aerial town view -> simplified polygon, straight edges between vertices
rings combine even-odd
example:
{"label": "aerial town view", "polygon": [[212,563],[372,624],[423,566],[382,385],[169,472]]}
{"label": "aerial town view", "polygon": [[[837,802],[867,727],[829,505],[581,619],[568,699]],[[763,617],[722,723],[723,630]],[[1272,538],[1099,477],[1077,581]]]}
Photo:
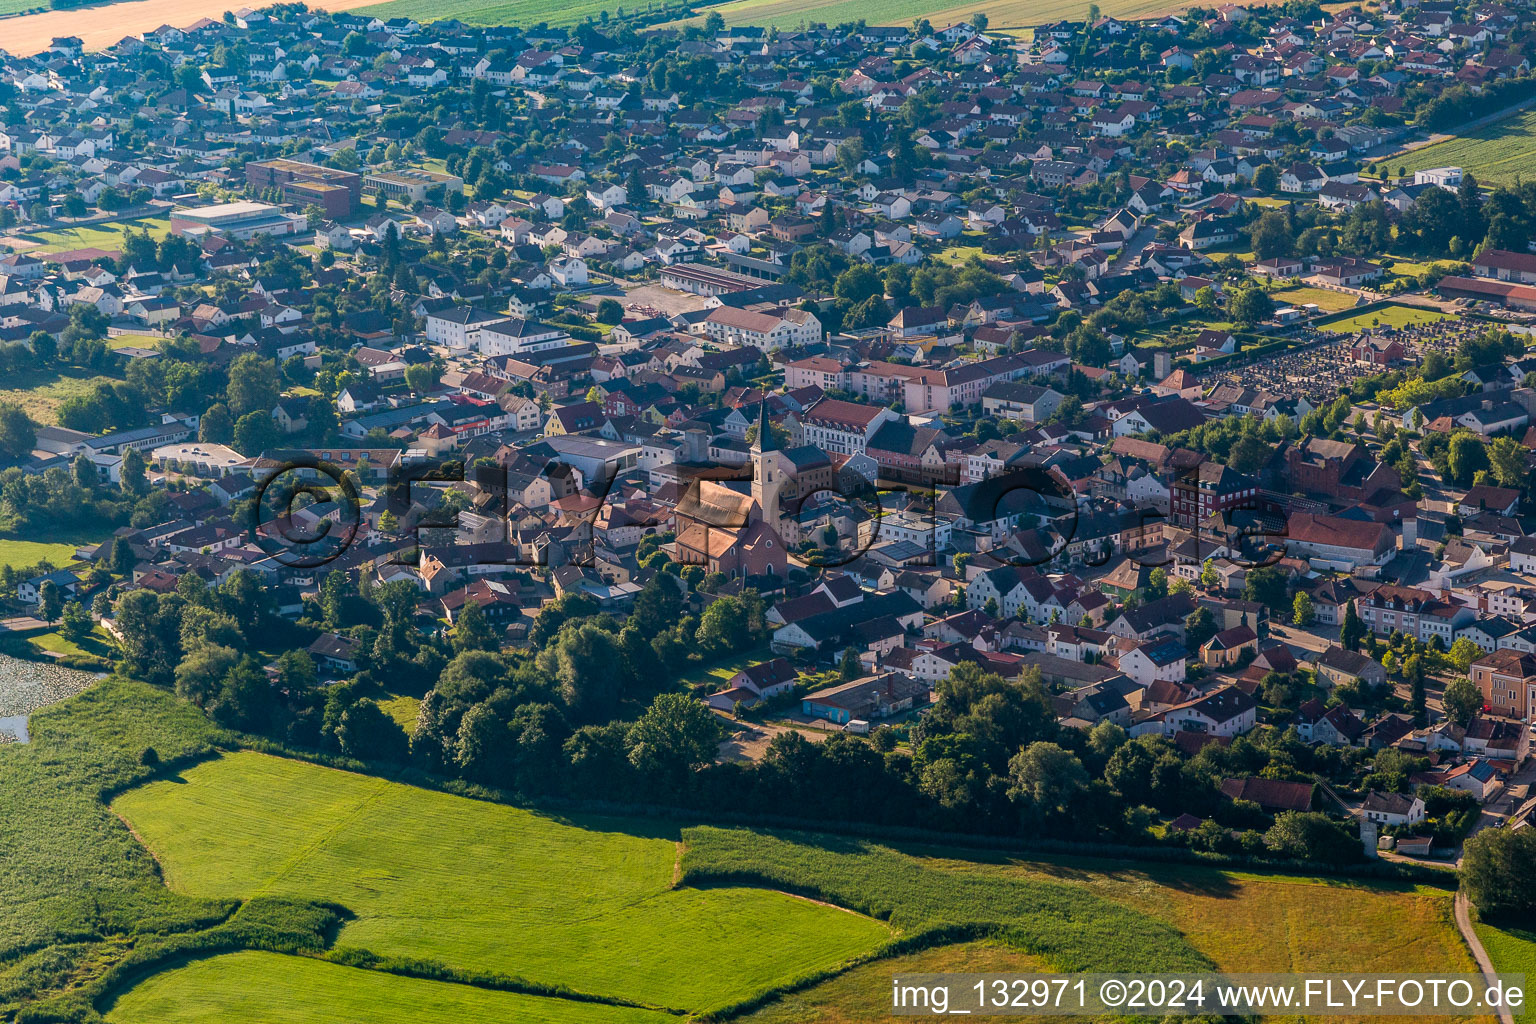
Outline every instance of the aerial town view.
{"label": "aerial town view", "polygon": [[[205,0],[0,0],[0,1022],[7,1024],[851,1024],[967,1014],[1086,1020],[1375,1018],[1407,1011],[1446,1022],[1536,1023],[1536,826],[1536,0],[1292,0],[1216,7],[1047,0],[651,0],[334,0],[226,10]],[[1210,979],[1277,978],[1294,988],[1215,993]],[[1350,977],[1397,986],[1376,1004],[1331,987]]]}

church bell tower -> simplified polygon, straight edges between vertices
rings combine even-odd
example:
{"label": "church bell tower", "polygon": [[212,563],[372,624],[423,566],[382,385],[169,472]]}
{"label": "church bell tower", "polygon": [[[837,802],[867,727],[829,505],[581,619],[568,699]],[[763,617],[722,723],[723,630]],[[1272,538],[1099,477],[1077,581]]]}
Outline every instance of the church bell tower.
{"label": "church bell tower", "polygon": [[751,495],[765,524],[774,529],[778,530],[780,515],[779,498],[783,483],[778,460],[771,455],[775,450],[767,413],[766,399],[760,404],[757,436],[751,448],[753,475],[751,486]]}

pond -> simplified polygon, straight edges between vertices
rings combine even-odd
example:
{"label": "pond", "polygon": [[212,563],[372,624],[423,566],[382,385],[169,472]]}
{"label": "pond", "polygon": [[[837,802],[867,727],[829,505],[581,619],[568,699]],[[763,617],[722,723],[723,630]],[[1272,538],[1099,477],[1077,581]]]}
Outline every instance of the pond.
{"label": "pond", "polygon": [[95,683],[103,674],[69,669],[50,662],[35,662],[0,654],[0,742],[15,741],[26,742],[28,738],[26,724],[28,716],[35,711],[81,693]]}

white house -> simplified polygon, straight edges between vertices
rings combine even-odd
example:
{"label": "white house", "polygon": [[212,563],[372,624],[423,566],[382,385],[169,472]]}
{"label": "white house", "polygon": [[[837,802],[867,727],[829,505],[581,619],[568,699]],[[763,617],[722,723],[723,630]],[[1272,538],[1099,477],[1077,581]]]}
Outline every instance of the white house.
{"label": "white house", "polygon": [[1424,803],[1421,798],[1398,793],[1384,793],[1372,791],[1366,798],[1361,807],[1362,813],[1366,819],[1384,825],[1412,825],[1424,820],[1426,816]]}

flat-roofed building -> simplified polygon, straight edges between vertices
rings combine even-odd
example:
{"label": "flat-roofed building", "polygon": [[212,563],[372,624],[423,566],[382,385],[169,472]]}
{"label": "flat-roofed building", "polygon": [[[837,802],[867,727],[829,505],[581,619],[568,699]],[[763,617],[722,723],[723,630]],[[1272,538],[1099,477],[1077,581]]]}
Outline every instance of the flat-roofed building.
{"label": "flat-roofed building", "polygon": [[247,162],[245,169],[247,184],[257,190],[275,187],[281,189],[285,200],[296,205],[318,205],[328,218],[343,219],[351,217],[360,205],[362,194],[362,176],[358,173],[287,158]]}
{"label": "flat-roofed building", "polygon": [[179,235],[190,236],[214,234],[245,241],[260,234],[276,237],[296,234],[308,229],[305,217],[285,213],[280,207],[264,203],[240,201],[193,208],[173,210],[170,215],[171,231]]}
{"label": "flat-roofed building", "polygon": [[464,182],[461,177],[445,173],[414,169],[395,171],[376,171],[368,173],[363,182],[364,188],[374,192],[383,192],[386,196],[405,199],[413,203],[427,201],[429,191],[441,188],[444,194],[463,189]]}

